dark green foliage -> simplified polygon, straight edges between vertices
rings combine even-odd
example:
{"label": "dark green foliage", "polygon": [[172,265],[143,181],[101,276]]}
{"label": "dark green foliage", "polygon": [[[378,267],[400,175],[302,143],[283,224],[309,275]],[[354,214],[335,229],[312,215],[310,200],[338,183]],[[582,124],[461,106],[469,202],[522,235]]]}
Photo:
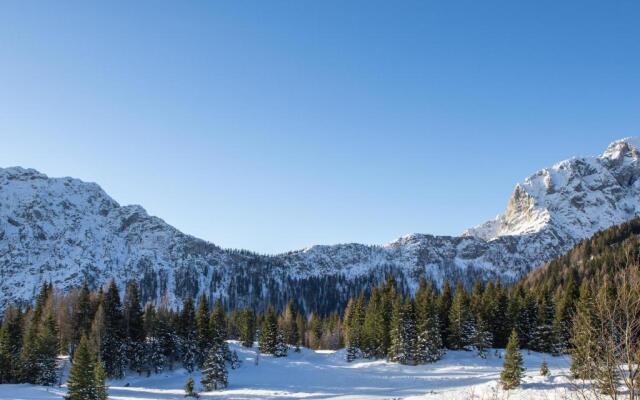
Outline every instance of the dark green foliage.
{"label": "dark green foliage", "polygon": [[56,365],[56,361],[58,353],[58,341],[57,326],[52,311],[49,311],[42,322],[37,334],[36,347],[37,372],[35,380],[37,384],[50,386],[55,384],[58,380]]}
{"label": "dark green foliage", "polygon": [[239,339],[241,343],[244,347],[252,347],[255,339],[256,325],[255,316],[252,310],[248,309],[240,310],[239,323]]}
{"label": "dark green foliage", "polygon": [[0,330],[0,384],[16,382],[20,379],[20,356],[22,345],[22,314],[19,308],[11,306],[6,310]]}
{"label": "dark green foliage", "polygon": [[202,378],[201,382],[207,391],[215,390],[223,388],[227,386],[228,373],[226,367],[224,349],[214,344],[209,351],[202,368]]}
{"label": "dark green foliage", "polygon": [[75,302],[73,306],[71,326],[72,337],[71,340],[73,349],[78,344],[82,336],[88,336],[90,333],[94,310],[91,301],[89,288],[86,281],[85,282],[79,292],[77,302]]}
{"label": "dark green foliage", "polygon": [[597,354],[597,335],[594,329],[597,323],[591,290],[585,281],[581,286],[580,291],[580,296],[576,307],[576,311],[573,319],[571,345],[571,371],[574,377],[580,379],[590,379],[594,377],[595,373],[594,364]]}
{"label": "dark green foliage", "polygon": [[126,352],[127,348],[126,343],[126,334],[124,330],[124,323],[123,312],[118,288],[112,279],[101,305],[104,311],[104,325],[100,342],[100,359],[104,366],[107,376],[113,378],[119,378],[123,377],[128,360]]}
{"label": "dark green foliage", "polygon": [[[209,322],[210,314],[208,301],[205,295],[201,295],[198,301],[198,308],[195,315],[197,342],[198,348],[201,354],[206,354],[206,350],[212,341],[212,337]],[[203,363],[204,359],[201,360]]]}
{"label": "dark green foliage", "polygon": [[64,399],[69,400],[106,400],[107,396],[107,389],[105,385],[105,372],[99,362],[96,362],[95,357],[90,353],[87,339],[83,336],[80,341],[73,358],[69,378],[67,382],[68,392]]}
{"label": "dark green foliage", "polygon": [[506,349],[505,359],[503,369],[501,373],[500,380],[502,385],[505,390],[510,390],[519,386],[524,372],[522,355],[519,350],[519,341],[517,331],[514,329],[511,334]]}
{"label": "dark green foliage", "polygon": [[448,280],[445,280],[444,285],[443,283],[442,293],[438,300],[439,317],[441,334],[442,340],[445,348],[450,348],[448,339],[450,334],[449,329],[449,318],[450,310],[452,303],[452,292],[450,284]]}
{"label": "dark green foliage", "polygon": [[266,354],[271,354],[275,355],[278,350],[278,344],[281,339],[278,329],[276,313],[273,307],[269,307],[265,313],[260,334],[259,347],[261,353]]}
{"label": "dark green foliage", "polygon": [[473,345],[473,341],[475,334],[475,328],[472,313],[471,315],[468,296],[462,285],[458,285],[449,312],[449,331],[448,342],[450,349],[469,349]]}
{"label": "dark green foliage", "polygon": [[444,352],[443,341],[441,335],[438,305],[437,302],[437,294],[434,288],[422,279],[415,298],[415,308],[417,328],[416,359],[417,363],[425,363],[434,362],[441,358]]}
{"label": "dark green foliage", "polygon": [[391,336],[391,344],[389,348],[389,360],[404,364],[415,365],[421,360],[417,352],[418,348],[418,337],[416,323],[416,318],[414,306],[412,301],[403,302],[398,297],[394,303]]}
{"label": "dark green foliage", "polygon": [[195,314],[193,302],[190,298],[184,301],[182,310],[178,319],[179,323],[177,330],[179,337],[181,360],[184,367],[187,371],[192,372],[196,367],[198,362],[199,354],[195,321]]}
{"label": "dark green foliage", "polygon": [[299,336],[299,332],[297,322],[298,308],[292,299],[287,305],[282,315],[279,319],[279,327],[286,343],[287,344],[293,346],[299,346],[301,342],[301,338]]}

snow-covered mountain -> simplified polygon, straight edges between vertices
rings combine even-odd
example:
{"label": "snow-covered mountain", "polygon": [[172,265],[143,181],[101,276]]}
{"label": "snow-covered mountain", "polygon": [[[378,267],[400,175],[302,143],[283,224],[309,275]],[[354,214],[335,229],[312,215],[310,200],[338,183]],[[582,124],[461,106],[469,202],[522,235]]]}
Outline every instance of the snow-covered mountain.
{"label": "snow-covered mountain", "polygon": [[495,219],[465,232],[459,237],[411,234],[383,246],[352,244],[313,247],[278,255],[266,256],[244,251],[231,251],[180,232],[157,217],[149,216],[141,206],[120,206],[97,185],[70,178],[51,178],[34,170],[16,167],[0,169],[0,310],[11,300],[30,301],[42,282],[48,280],[64,290],[80,285],[86,278],[94,288],[114,278],[123,287],[128,280],[140,281],[143,299],[177,305],[186,297],[204,293],[212,298],[223,297],[229,307],[250,305],[262,308],[266,303],[281,305],[291,298],[299,299],[308,307],[325,311],[337,309],[352,295],[391,272],[407,290],[412,290],[423,275],[439,283],[445,278],[470,282],[477,278],[511,280],[565,252],[578,241],[612,225],[621,223],[640,214],[640,139],[628,138],[611,143],[602,156],[570,159],[538,172],[516,186],[505,213]]}

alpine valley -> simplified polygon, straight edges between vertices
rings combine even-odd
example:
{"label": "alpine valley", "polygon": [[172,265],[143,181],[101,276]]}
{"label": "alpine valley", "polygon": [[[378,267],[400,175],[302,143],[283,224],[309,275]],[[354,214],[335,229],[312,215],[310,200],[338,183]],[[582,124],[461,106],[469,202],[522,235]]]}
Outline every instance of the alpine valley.
{"label": "alpine valley", "polygon": [[512,281],[567,251],[578,242],[605,228],[630,220],[640,214],[640,139],[628,138],[612,142],[600,156],[572,158],[537,172],[516,185],[505,212],[493,220],[468,230],[458,237],[411,234],[382,246],[355,244],[321,245],[277,255],[261,255],[242,250],[226,250],[206,241],[184,234],[157,217],[148,215],[140,205],[121,206],[97,185],[70,178],[50,178],[36,170],[17,167],[0,169],[0,311],[11,302],[30,302],[46,280],[64,291],[79,286],[86,280],[94,289],[114,279],[122,289],[131,279],[139,282],[142,300],[176,306],[186,298],[206,294],[211,300],[221,298],[229,309],[250,306],[260,310],[270,303],[281,309],[290,298],[298,299],[303,307],[323,312],[341,310],[350,297],[384,280],[387,273],[393,273],[401,289],[414,292],[421,275],[440,285],[445,278],[469,284],[477,279]]}

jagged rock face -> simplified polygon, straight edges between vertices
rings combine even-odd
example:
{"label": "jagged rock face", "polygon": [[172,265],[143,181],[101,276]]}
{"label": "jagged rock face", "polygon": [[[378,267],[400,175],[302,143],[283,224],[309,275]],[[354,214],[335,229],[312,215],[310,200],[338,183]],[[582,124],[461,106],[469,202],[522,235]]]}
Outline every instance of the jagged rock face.
{"label": "jagged rock face", "polygon": [[549,231],[568,243],[575,243],[576,239],[581,239],[589,237],[598,231],[626,221],[638,215],[640,208],[640,184],[638,180],[640,173],[639,156],[640,141],[632,137],[611,143],[607,149],[601,156],[592,158],[575,158],[561,162],[550,168],[543,169],[516,186],[505,214],[499,216],[494,220],[467,231],[465,235],[472,235],[490,241],[503,236],[528,234]]}
{"label": "jagged rock face", "polygon": [[638,216],[640,208],[640,188],[639,143],[634,139],[625,139],[611,144],[599,158],[573,158],[534,174],[516,187],[504,214],[457,237],[416,234],[406,236],[383,246],[352,244],[320,246],[273,256],[264,256],[245,251],[229,251],[180,232],[157,217],[149,216],[141,206],[120,206],[97,185],[70,178],[50,178],[34,170],[18,168],[0,169],[0,309],[11,301],[31,301],[42,282],[49,280],[64,291],[79,286],[85,279],[95,288],[115,279],[121,288],[130,280],[139,281],[144,300],[176,306],[185,298],[205,294],[211,298],[222,297],[229,308],[244,306],[263,308],[268,302],[281,307],[290,298],[299,299],[307,308],[326,312],[338,309],[353,295],[393,273],[406,291],[415,289],[419,276],[425,276],[440,284],[445,278],[470,282],[478,278],[512,280],[567,250],[578,241],[600,230]]}

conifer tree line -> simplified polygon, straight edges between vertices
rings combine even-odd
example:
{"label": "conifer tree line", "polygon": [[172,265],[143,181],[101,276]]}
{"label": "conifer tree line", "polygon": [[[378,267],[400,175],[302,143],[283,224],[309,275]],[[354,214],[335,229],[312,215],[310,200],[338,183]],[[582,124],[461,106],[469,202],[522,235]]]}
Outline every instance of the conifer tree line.
{"label": "conifer tree line", "polygon": [[29,383],[45,385],[61,384],[61,368],[58,355],[69,355],[72,361],[69,385],[70,399],[91,398],[87,393],[101,393],[106,378],[118,379],[132,373],[146,375],[181,367],[190,372],[200,369],[203,375],[201,383],[206,390],[215,390],[227,386],[228,369],[240,367],[239,355],[229,349],[227,339],[237,339],[243,346],[252,347],[257,340],[259,350],[265,354],[282,357],[304,345],[313,349],[343,347],[342,321],[337,313],[322,317],[313,313],[307,315],[291,300],[280,314],[271,306],[261,315],[248,308],[226,312],[221,301],[210,302],[204,295],[195,302],[189,298],[176,310],[151,304],[141,305],[137,283],[129,282],[122,295],[114,280],[106,287],[92,292],[86,285],[65,295],[55,290],[49,282],[43,285],[33,306],[25,308],[16,306],[9,306],[0,323],[0,383]]}
{"label": "conifer tree line", "polygon": [[396,290],[393,277],[389,277],[385,284],[373,289],[368,299],[363,294],[350,300],[344,313],[345,339],[347,351],[347,360],[351,361],[359,357],[372,358],[385,358],[405,364],[420,364],[436,361],[442,356],[446,349],[476,351],[480,357],[485,357],[489,348],[505,348],[513,329],[518,335],[520,348],[557,354],[566,353],[570,345],[570,332],[575,304],[578,298],[577,286],[571,286],[570,290],[560,296],[554,295],[548,291],[528,289],[524,284],[507,288],[499,282],[484,284],[477,282],[470,291],[459,284],[454,287],[446,280],[441,291],[425,279],[421,279],[414,297],[406,296]]}
{"label": "conifer tree line", "polygon": [[[344,311],[324,314],[304,308],[293,299],[280,310],[270,306],[261,314],[250,308],[227,311],[221,301],[212,301],[204,296],[194,300],[189,298],[177,309],[141,303],[138,284],[130,281],[122,292],[113,281],[105,287],[93,291],[87,285],[63,295],[48,283],[43,285],[32,306],[9,306],[2,318],[0,330],[0,383],[21,382],[48,385],[60,384],[58,354],[68,354],[72,361],[70,393],[76,379],[97,400],[106,390],[104,378],[122,378],[126,373],[151,374],[179,367],[203,371],[202,388],[213,390],[227,386],[228,369],[240,366],[238,356],[229,350],[227,339],[238,340],[243,346],[253,347],[256,340],[261,353],[281,358],[303,346],[314,349],[337,349],[345,347],[347,361],[363,358],[382,358],[408,365],[435,362],[447,349],[475,351],[484,358],[489,348],[501,348],[524,349],[572,356],[572,372],[575,378],[595,381],[602,393],[616,393],[620,384],[626,385],[628,393],[637,393],[640,382],[640,293],[640,218],[602,232],[576,246],[572,251],[510,286],[497,282],[477,283],[471,288],[445,280],[440,287],[423,278],[412,295],[390,275],[385,282],[350,299]],[[504,379],[518,377],[518,359],[515,355],[511,372]]]}

